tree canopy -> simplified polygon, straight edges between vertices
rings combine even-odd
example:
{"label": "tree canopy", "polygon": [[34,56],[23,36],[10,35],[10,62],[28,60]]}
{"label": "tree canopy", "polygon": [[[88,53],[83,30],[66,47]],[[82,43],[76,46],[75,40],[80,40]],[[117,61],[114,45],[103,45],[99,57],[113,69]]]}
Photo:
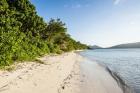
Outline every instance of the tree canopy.
{"label": "tree canopy", "polygon": [[66,28],[64,23],[59,19],[52,19],[47,23],[39,16],[38,16],[34,5],[31,4],[29,0],[0,0],[0,66],[6,66],[11,64],[15,61],[30,60],[35,58],[35,57],[43,55],[48,53],[60,53],[68,51],[80,49],[84,49],[88,48],[86,45],[76,41],[70,37],[70,36],[67,32],[67,28]]}

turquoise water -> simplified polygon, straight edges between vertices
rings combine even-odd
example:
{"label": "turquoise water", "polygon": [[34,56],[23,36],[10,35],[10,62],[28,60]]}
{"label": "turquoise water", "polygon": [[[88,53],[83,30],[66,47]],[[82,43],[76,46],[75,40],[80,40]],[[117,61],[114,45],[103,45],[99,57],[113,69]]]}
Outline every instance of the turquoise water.
{"label": "turquoise water", "polygon": [[97,61],[99,63],[104,64],[110,68],[111,70],[115,72],[123,78],[124,80],[130,87],[134,89],[136,93],[140,93],[140,49],[98,49],[94,50],[87,50],[79,53],[85,57],[89,58],[90,60]]}

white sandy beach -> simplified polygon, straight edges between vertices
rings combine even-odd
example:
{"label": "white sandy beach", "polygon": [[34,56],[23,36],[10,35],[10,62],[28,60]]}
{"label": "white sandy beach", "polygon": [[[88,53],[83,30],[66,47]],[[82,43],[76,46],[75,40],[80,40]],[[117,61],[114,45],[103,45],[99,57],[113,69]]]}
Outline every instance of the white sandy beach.
{"label": "white sandy beach", "polygon": [[95,62],[86,64],[86,59],[79,55],[73,52],[69,53],[67,53],[57,56],[45,56],[39,59],[44,62],[44,64],[40,64],[35,62],[28,62],[20,63],[16,65],[16,70],[11,72],[3,71],[0,72],[0,93],[123,93],[121,89],[117,84],[117,83],[109,73],[102,67]]}

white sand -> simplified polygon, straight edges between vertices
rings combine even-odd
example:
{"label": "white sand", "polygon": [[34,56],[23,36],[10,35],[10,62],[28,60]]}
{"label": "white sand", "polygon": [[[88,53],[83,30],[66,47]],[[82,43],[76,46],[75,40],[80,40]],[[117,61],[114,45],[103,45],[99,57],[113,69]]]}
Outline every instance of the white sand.
{"label": "white sand", "polygon": [[87,59],[85,59],[79,55],[72,52],[71,53],[67,53],[57,56],[47,56],[40,58],[45,64],[41,64],[33,62],[27,62],[18,64],[16,70],[12,72],[5,72],[1,71],[0,74],[0,93],[122,93],[121,89],[118,86],[115,80],[110,76],[108,72],[106,72],[104,68],[100,66],[96,63],[92,63],[92,66],[89,62],[89,65],[86,65],[85,62],[80,62],[85,60]]}

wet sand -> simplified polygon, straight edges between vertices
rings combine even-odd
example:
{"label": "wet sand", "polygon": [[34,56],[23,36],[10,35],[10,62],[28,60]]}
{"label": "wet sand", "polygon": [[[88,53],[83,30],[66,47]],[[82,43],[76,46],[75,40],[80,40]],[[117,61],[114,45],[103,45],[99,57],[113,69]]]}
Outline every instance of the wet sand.
{"label": "wet sand", "polygon": [[75,67],[75,69],[80,69],[78,70],[74,70],[72,74],[73,78],[69,79],[71,80],[67,80],[64,82],[65,88],[66,89],[61,89],[61,92],[59,93],[123,93],[123,91],[120,86],[119,88],[117,81],[116,83],[116,81],[105,68],[101,66],[95,62],[92,62],[87,60],[83,60],[83,62],[77,63]]}

